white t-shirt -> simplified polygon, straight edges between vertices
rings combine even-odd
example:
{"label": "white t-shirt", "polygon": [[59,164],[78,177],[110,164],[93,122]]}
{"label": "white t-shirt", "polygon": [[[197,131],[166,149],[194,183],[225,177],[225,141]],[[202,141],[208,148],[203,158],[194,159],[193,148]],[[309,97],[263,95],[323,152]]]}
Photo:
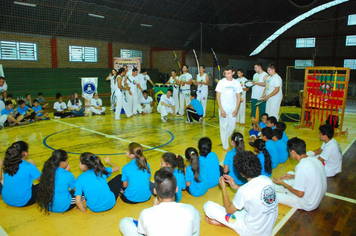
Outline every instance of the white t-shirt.
{"label": "white t-shirt", "polygon": [[[240,84],[242,88],[242,89],[246,88],[245,84],[247,80],[245,77],[241,77],[243,78],[237,78],[237,80]],[[243,92],[242,97],[244,102],[246,99],[246,91],[241,91]]]}
{"label": "white t-shirt", "polygon": [[232,202],[235,207],[240,210],[244,208],[247,212],[242,221],[238,222],[237,232],[241,235],[271,235],[274,226],[278,216],[278,206],[276,196],[275,188],[273,183],[271,179],[265,176],[261,175],[252,179],[238,189]]}
{"label": "white t-shirt", "polygon": [[146,100],[144,97],[141,98],[140,103],[144,105],[149,105],[150,107],[150,103],[154,101],[153,100],[151,96],[148,96]]}
{"label": "white t-shirt", "polygon": [[102,106],[102,101],[99,97],[97,100],[93,98],[91,100],[91,106],[93,106],[98,107],[99,105]]}
{"label": "white t-shirt", "polygon": [[235,110],[236,106],[237,98],[236,94],[241,93],[242,89],[240,84],[237,80],[233,79],[231,80],[233,81],[229,81],[225,78],[223,78],[223,79],[219,81],[215,90],[216,92],[220,92],[221,94],[220,98],[222,107],[225,112],[227,113],[231,113]]}
{"label": "white t-shirt", "polygon": [[109,79],[110,79],[110,87],[112,91],[116,90],[116,76],[112,76],[112,74]]}
{"label": "white t-shirt", "polygon": [[68,108],[73,109],[77,109],[82,106],[82,102],[78,99],[78,103],[74,104],[73,105],[70,99],[67,104]]}
{"label": "white t-shirt", "polygon": [[280,76],[276,73],[276,74],[271,77],[271,76],[268,77],[266,83],[266,95],[268,95],[272,93],[276,87],[279,87],[279,92],[270,98],[268,99],[279,100],[279,101],[281,100],[283,95],[282,92],[282,80]]}
{"label": "white t-shirt", "polygon": [[[5,107],[5,102],[4,104],[3,100],[0,99],[0,114],[1,112]],[[0,115],[1,117],[1,113]]]}
{"label": "white t-shirt", "polygon": [[[166,95],[162,95],[161,98],[160,102],[162,102],[169,105],[174,106],[175,106],[175,104],[174,100],[172,96],[169,98],[168,99]],[[173,110],[169,107],[165,106],[167,113],[173,113]]]}
{"label": "white t-shirt", "polygon": [[342,152],[340,147],[335,139],[331,139],[328,143],[323,143],[321,147],[322,151],[320,155],[320,157],[324,159],[326,176],[329,177],[335,176],[336,174],[341,172],[342,168]]}
{"label": "white t-shirt", "polygon": [[5,91],[7,91],[8,87],[7,83],[5,81],[3,85],[4,86],[0,86],[0,94],[4,92]]}
{"label": "white t-shirt", "polygon": [[130,76],[129,77],[127,81],[128,84],[131,89],[130,91],[134,94],[138,92],[138,88],[137,85],[140,84],[139,81],[139,77],[137,76],[133,77],[132,75]]}
{"label": "white t-shirt", "polygon": [[148,75],[139,74],[138,77],[139,83],[141,87],[143,90],[147,90],[147,83],[149,79],[150,81],[150,76]]}
{"label": "white t-shirt", "polygon": [[161,202],[160,204],[143,210],[139,216],[137,232],[149,236],[191,236],[197,231],[197,227],[195,223],[196,219],[201,216],[197,215],[199,214],[193,206],[188,204],[172,202]]}
{"label": "white t-shirt", "polygon": [[[192,79],[192,75],[189,73],[184,73],[186,74],[182,74],[180,77],[180,81],[183,82],[188,82]],[[188,84],[184,84],[186,85],[182,86],[182,90],[190,90],[190,87],[192,87]]]}
{"label": "white t-shirt", "polygon": [[319,205],[326,191],[327,185],[325,171],[323,166],[321,162],[316,158],[312,157],[308,157],[300,160],[300,162],[296,165],[295,170],[295,178],[292,187],[297,190],[305,192],[303,198],[297,198],[300,208],[309,211],[316,209]]}
{"label": "white t-shirt", "polygon": [[119,75],[114,79],[116,80],[115,85],[115,91],[121,91],[119,87],[118,86],[118,78],[121,78],[121,86],[124,87],[125,86],[124,83],[125,78],[124,78]]}
{"label": "white t-shirt", "polygon": [[[252,88],[251,98],[254,99],[259,99],[262,95],[264,91],[265,87],[257,85],[254,85]],[[267,75],[267,73],[263,71],[261,74],[255,73],[253,77],[253,81],[262,83],[264,82],[263,77]]]}
{"label": "white t-shirt", "polygon": [[54,110],[57,110],[55,111],[60,112],[66,109],[67,109],[67,107],[65,103],[64,102],[60,103],[58,101],[54,103]]}
{"label": "white t-shirt", "polygon": [[[201,92],[202,93],[208,93],[208,85],[206,85],[198,84],[197,93]],[[201,77],[199,73],[197,76],[197,82],[207,82],[206,78],[207,74],[205,72]]]}

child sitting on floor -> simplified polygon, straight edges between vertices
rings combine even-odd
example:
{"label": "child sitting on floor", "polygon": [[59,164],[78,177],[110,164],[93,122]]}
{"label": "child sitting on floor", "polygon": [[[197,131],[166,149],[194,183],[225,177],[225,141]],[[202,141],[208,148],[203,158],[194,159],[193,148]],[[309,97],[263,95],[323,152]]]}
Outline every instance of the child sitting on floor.
{"label": "child sitting on floor", "polygon": [[43,108],[39,105],[39,103],[36,99],[34,100],[33,101],[33,105],[32,109],[34,110],[35,116],[35,120],[48,120],[51,118],[47,117],[48,113],[49,112],[45,112],[41,109]]}
{"label": "child sitting on floor", "polygon": [[204,137],[199,140],[198,147],[200,156],[199,159],[199,163],[205,166],[209,174],[208,176],[209,188],[212,188],[218,185],[220,176],[220,171],[219,167],[220,167],[218,158],[216,154],[217,153],[215,153],[211,151],[212,147],[212,143],[210,139],[208,137]]}
{"label": "child sitting on floor", "polygon": [[256,139],[260,137],[260,133],[262,129],[266,127],[267,119],[268,119],[268,115],[267,113],[263,113],[261,117],[261,121],[258,125],[256,119],[252,117],[253,128],[249,131],[250,137],[249,142],[252,142]]}
{"label": "child sitting on floor", "polygon": [[38,95],[37,100],[42,107],[42,108],[47,109],[49,108],[49,104],[47,103],[46,102],[44,96],[43,98],[43,93],[39,92],[41,93],[38,93]]}
{"label": "child sitting on floor", "polygon": [[90,111],[95,115],[105,115],[105,112],[106,108],[104,107],[103,106],[102,100],[99,97],[98,93],[94,93],[93,98],[91,100],[91,104]]}
{"label": "child sitting on floor", "polygon": [[61,94],[59,93],[58,92],[56,96],[57,98],[57,102],[54,103],[54,118],[60,119],[59,118],[73,117],[74,115],[70,112],[66,112],[67,108],[66,104],[63,102],[63,98]]}

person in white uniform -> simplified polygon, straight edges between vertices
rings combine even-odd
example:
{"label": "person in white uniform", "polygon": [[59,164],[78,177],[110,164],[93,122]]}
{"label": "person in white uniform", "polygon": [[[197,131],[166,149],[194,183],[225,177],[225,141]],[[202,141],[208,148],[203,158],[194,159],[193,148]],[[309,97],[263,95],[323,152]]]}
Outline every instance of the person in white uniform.
{"label": "person in white uniform", "polygon": [[197,96],[197,100],[202,104],[204,113],[203,117],[205,117],[206,113],[206,109],[208,94],[208,87],[210,83],[209,77],[205,72],[205,67],[204,65],[200,65],[199,69],[199,73],[195,82],[194,83],[197,87],[197,92],[196,90]]}
{"label": "person in white uniform", "polygon": [[162,95],[161,98],[161,99],[158,105],[157,110],[161,115],[161,121],[163,122],[167,122],[167,116],[170,112],[174,117],[175,115],[175,105],[174,101],[172,97],[172,89],[168,89],[166,95]]}
{"label": "person in white uniform", "polygon": [[153,101],[152,97],[148,95],[148,91],[146,90],[143,91],[143,96],[140,101],[142,107],[143,113],[148,114],[152,113],[153,105]]}
{"label": "person in white uniform", "polygon": [[6,82],[4,77],[2,76],[0,76],[0,98],[2,97],[3,100],[6,101],[7,95],[8,86]]}
{"label": "person in white uniform", "polygon": [[236,125],[236,118],[238,111],[241,99],[241,94],[242,90],[241,86],[238,81],[233,79],[233,74],[235,73],[232,66],[228,65],[226,69],[224,70],[225,74],[225,78],[219,81],[215,90],[216,92],[216,98],[218,103],[219,109],[220,136],[221,137],[222,145],[225,151],[229,151],[229,138],[235,129]]}
{"label": "person in white uniform", "polygon": [[98,93],[94,93],[93,98],[91,100],[91,104],[90,111],[96,115],[105,115],[105,111],[106,109],[103,105],[102,101],[99,97]]}
{"label": "person in white uniform", "polygon": [[282,89],[282,80],[280,76],[276,73],[276,68],[274,64],[269,64],[267,70],[269,77],[267,78],[265,90],[264,90],[263,94],[260,99],[266,101],[266,112],[269,116],[273,116],[277,118],[278,121],[280,107],[283,96]]}
{"label": "person in white uniform", "polygon": [[255,118],[256,120],[260,121],[261,119],[262,114],[265,113],[266,107],[266,103],[263,103],[258,106],[259,108],[259,117],[256,117],[256,107],[255,105],[261,97],[265,88],[265,86],[268,75],[264,70],[263,72],[262,66],[260,63],[256,63],[254,66],[255,73],[253,77],[253,84],[251,96],[251,117]]}
{"label": "person in white uniform", "polygon": [[138,99],[138,92],[139,94],[141,89],[142,89],[139,82],[138,73],[138,69],[136,68],[135,67],[132,71],[132,75],[131,75],[127,78],[127,82],[130,88],[130,92],[126,94],[129,105],[132,110],[132,113],[138,115],[143,112],[142,111],[140,103]]}
{"label": "person in white uniform", "polygon": [[177,113],[179,110],[179,91],[180,93],[179,84],[179,79],[176,73],[176,70],[172,70],[171,72],[171,76],[167,82],[166,85],[172,85],[173,87],[173,94],[172,96],[175,103],[175,112]]}
{"label": "person in white uniform", "polygon": [[332,177],[341,172],[342,170],[342,152],[340,147],[337,141],[333,138],[334,132],[334,128],[330,125],[326,124],[319,127],[319,139],[324,142],[320,148],[314,151],[307,152],[307,156],[313,156],[317,158],[325,164],[325,171],[327,177]]}
{"label": "person in white uniform", "polygon": [[116,81],[117,73],[116,69],[112,69],[112,72],[107,76],[106,81],[108,81],[110,82],[111,94],[110,98],[111,106],[110,110],[114,110],[116,101],[116,97],[115,92],[117,87],[116,85]]}
{"label": "person in white uniform", "polygon": [[141,72],[138,76],[140,85],[141,87],[141,91],[138,93],[139,97],[139,102],[143,97],[143,91],[148,91],[147,88],[147,82],[149,82],[152,86],[153,88],[154,86],[154,84],[147,72],[147,71],[144,67],[141,71]]}
{"label": "person in white uniform", "polygon": [[[180,77],[179,79],[180,85],[180,99],[179,110],[178,115],[183,115],[185,106],[186,106],[190,104],[191,101],[190,100],[191,84],[193,83],[192,76],[189,72],[188,74],[188,67],[187,65],[183,65],[182,69],[183,73]],[[185,101],[185,105],[184,104]]]}
{"label": "person in white uniform", "polygon": [[317,208],[325,194],[327,186],[325,170],[321,162],[317,159],[313,157],[308,157],[306,154],[306,145],[304,141],[296,137],[289,140],[287,144],[288,149],[291,158],[298,161],[298,163],[295,168],[295,173],[291,171],[280,178],[274,178],[273,181],[276,185],[275,187],[277,194],[277,200],[279,204],[283,204],[295,208],[307,211],[311,211]]}
{"label": "person in white uniform", "polygon": [[140,236],[144,235],[151,236],[185,236],[200,235],[200,226],[201,214],[192,205],[183,203],[175,203],[175,194],[178,190],[176,179],[171,168],[167,167],[163,167],[156,172],[154,178],[155,182],[154,193],[158,195],[154,200],[153,207],[145,209],[141,212],[138,221],[132,218],[126,217],[121,220],[119,225],[121,233],[125,236]]}
{"label": "person in white uniform", "polygon": [[[223,199],[224,207],[211,201],[204,203],[204,211],[206,215],[206,221],[210,224],[221,226],[226,226],[233,229],[240,235],[252,235],[267,236],[271,235],[278,216],[278,207],[274,185],[271,179],[261,174],[261,165],[258,157],[250,151],[238,152],[234,160],[233,165],[240,174],[247,179],[247,183],[241,186],[237,185],[232,177],[228,175],[224,175],[220,177],[219,182],[223,195]],[[229,199],[225,183],[227,183],[237,191],[232,201]]]}
{"label": "person in white uniform", "polygon": [[116,97],[115,118],[115,120],[120,120],[120,116],[122,108],[123,108],[127,117],[133,116],[132,115],[132,111],[131,109],[124,93],[124,91],[130,91],[130,87],[125,87],[124,84],[125,76],[126,72],[125,68],[120,68],[118,71],[118,75],[116,78],[116,89],[115,93]]}
{"label": "person in white uniform", "polygon": [[238,76],[237,80],[240,84],[242,88],[243,91],[242,92],[241,103],[238,112],[236,123],[240,123],[242,125],[246,124],[245,123],[246,102],[246,92],[249,91],[249,88],[246,88],[245,84],[247,80],[243,75],[243,71],[242,69],[238,69],[237,72],[237,76]]}

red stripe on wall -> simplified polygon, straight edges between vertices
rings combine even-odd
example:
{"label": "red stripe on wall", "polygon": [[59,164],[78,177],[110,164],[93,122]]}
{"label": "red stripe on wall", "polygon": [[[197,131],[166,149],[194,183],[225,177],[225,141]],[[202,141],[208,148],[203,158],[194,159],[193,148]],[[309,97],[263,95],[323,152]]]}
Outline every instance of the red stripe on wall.
{"label": "red stripe on wall", "polygon": [[113,68],[113,45],[112,43],[108,43],[108,68]]}
{"label": "red stripe on wall", "polygon": [[57,42],[56,38],[51,38],[51,54],[52,64],[52,68],[58,68],[57,50]]}

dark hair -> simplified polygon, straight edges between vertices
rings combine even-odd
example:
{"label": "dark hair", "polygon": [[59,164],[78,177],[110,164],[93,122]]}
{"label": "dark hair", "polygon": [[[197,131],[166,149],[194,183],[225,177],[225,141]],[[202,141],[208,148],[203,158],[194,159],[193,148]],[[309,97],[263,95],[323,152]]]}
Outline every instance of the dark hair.
{"label": "dark hair", "polygon": [[267,149],[266,148],[265,141],[261,139],[256,139],[254,143],[254,147],[259,151],[261,152],[262,151],[264,155],[265,162],[264,163],[264,168],[266,172],[266,173],[271,174],[272,172],[272,164],[271,157]]}
{"label": "dark hair", "polygon": [[263,113],[261,116],[261,117],[266,116],[267,116],[268,119],[269,115],[267,113]]}
{"label": "dark hair", "polygon": [[11,102],[13,101],[5,101],[5,106],[7,106],[14,103]]}
{"label": "dark hair", "polygon": [[197,94],[194,90],[193,92],[191,92],[190,96],[194,97],[196,100],[197,96]]}
{"label": "dark hair", "polygon": [[80,162],[85,165],[86,165],[88,169],[93,169],[96,176],[101,176],[104,174],[108,176],[109,174],[109,173],[105,168],[101,161],[100,157],[95,155],[95,154],[89,152],[85,152],[81,154],[80,158]]}
{"label": "dark hair", "polygon": [[11,94],[7,94],[7,98],[11,97],[12,99],[13,95]]}
{"label": "dark hair", "polygon": [[34,98],[33,103],[38,103],[38,101],[39,100],[35,99]]}
{"label": "dark hair", "polygon": [[257,63],[254,65],[262,68],[263,68],[261,63]]}
{"label": "dark hair", "polygon": [[170,92],[173,94],[173,90],[171,89],[166,90]]}
{"label": "dark hair", "polygon": [[173,169],[178,168],[178,172],[185,173],[185,166],[183,157],[179,155],[174,155],[176,154],[169,152],[167,152],[162,155],[162,157],[163,161],[168,164]]}
{"label": "dark hair", "polygon": [[146,169],[147,173],[151,173],[150,172],[147,162],[146,158],[143,154],[143,149],[141,145],[137,143],[133,142],[131,143],[130,143],[128,147],[128,152],[129,150],[130,154],[134,154],[136,161],[137,162],[135,162],[139,169],[140,170],[145,171]]}
{"label": "dark hair", "polygon": [[245,151],[245,145],[243,139],[243,135],[239,132],[234,132],[231,137],[231,141],[234,141],[236,145],[235,148],[236,152],[240,152]]}
{"label": "dark hair", "polygon": [[186,69],[189,69],[189,66],[185,64],[185,65],[182,66],[183,69],[184,66],[188,68]]}
{"label": "dark hair", "polygon": [[10,176],[14,176],[17,172],[19,168],[19,166],[22,162],[23,155],[21,154],[24,152],[28,152],[28,145],[26,142],[22,141],[16,141],[18,142],[14,142],[11,146],[7,148],[3,164],[4,168],[4,173],[6,173],[10,175]]}
{"label": "dark hair", "polygon": [[276,117],[272,116],[270,116],[267,118],[267,122],[268,121],[273,124],[276,124],[277,122],[277,121]]}
{"label": "dark hair", "polygon": [[172,70],[170,71],[176,73],[176,70]]}
{"label": "dark hair", "polygon": [[143,93],[144,95],[144,93],[148,94],[148,91],[147,90],[143,90],[142,94]]}
{"label": "dark hair", "polygon": [[283,131],[276,129],[275,128],[272,132],[274,137],[275,136],[278,140],[281,140],[283,136]]}
{"label": "dark hair", "polygon": [[43,96],[43,93],[39,92],[38,95],[39,96]]}
{"label": "dark hair", "polygon": [[60,99],[58,98],[62,97],[62,94],[60,93],[56,93],[56,99]]}
{"label": "dark hair", "polygon": [[276,125],[276,129],[283,131],[282,132],[286,130],[286,124],[283,122],[278,122],[274,125]]}
{"label": "dark hair", "polygon": [[200,156],[204,156],[205,157],[211,152],[212,146],[212,142],[209,137],[204,137],[200,139],[198,143],[198,147]]}
{"label": "dark hair", "polygon": [[262,134],[262,136],[266,136],[267,139],[272,139],[273,135],[273,131],[270,127],[266,127],[261,130]]}
{"label": "dark hair", "polygon": [[333,126],[332,126],[328,124],[323,124],[325,125],[321,125],[319,128],[319,132],[320,131],[322,135],[328,135],[326,136],[330,139],[332,139],[334,135],[334,130]]}
{"label": "dark hair", "polygon": [[0,79],[4,79],[5,81],[5,77],[1,76],[0,75]]}
{"label": "dark hair", "polygon": [[114,68],[113,68],[112,67],[111,72],[112,77],[114,74],[113,75],[112,70],[114,70],[117,74],[117,70]]}
{"label": "dark hair", "polygon": [[306,145],[305,141],[296,137],[289,139],[287,143],[287,147],[289,152],[293,150],[299,155],[307,154],[306,153]]}
{"label": "dark hair", "polygon": [[25,101],[23,100],[19,100],[18,103],[18,105],[21,105],[25,103]]}
{"label": "dark hair", "polygon": [[171,168],[167,167],[163,167],[155,173],[154,177],[155,183],[155,188],[157,192],[157,194],[160,198],[165,199],[173,198],[175,196],[175,192],[177,187],[177,181],[175,177]]}
{"label": "dark hair", "polygon": [[119,75],[126,71],[124,67],[122,67],[118,70],[117,74],[118,73]]}
{"label": "dark hair", "polygon": [[236,71],[241,71],[239,72],[244,73],[242,68],[240,68]]}
{"label": "dark hair", "polygon": [[30,94],[26,94],[25,97],[26,98],[28,96],[30,96]]}
{"label": "dark hair", "polygon": [[201,65],[198,67],[202,67],[204,70],[206,68],[205,65]]}
{"label": "dark hair", "polygon": [[138,70],[135,66],[132,70],[132,72],[134,72],[138,71]]}
{"label": "dark hair", "polygon": [[199,157],[198,153],[196,149],[192,147],[190,147],[186,149],[185,154],[186,158],[189,162],[194,175],[194,180],[199,183],[200,181],[199,177],[200,171],[199,161]]}
{"label": "dark hair", "polygon": [[58,149],[60,150],[54,150],[50,158],[45,162],[43,167],[42,172],[41,178],[38,191],[38,195],[37,202],[40,209],[40,211],[44,211],[44,214],[49,214],[50,209],[53,207],[53,201],[55,185],[55,175],[57,167],[59,167],[60,163],[63,162],[67,161],[68,157],[68,155],[66,151]]}
{"label": "dark hair", "polygon": [[262,168],[259,160],[255,154],[253,152],[249,151],[245,151],[236,154],[233,160],[233,165],[238,172],[244,177],[247,179],[248,178],[253,178],[257,177],[261,174],[261,170]]}
{"label": "dark hair", "polygon": [[75,93],[72,93],[70,96],[70,100],[72,105],[76,105],[74,104],[79,103],[79,99],[77,98],[75,98]]}
{"label": "dark hair", "polygon": [[143,68],[141,71],[141,73],[143,73],[147,72],[147,69]]}
{"label": "dark hair", "polygon": [[227,65],[224,70],[225,71],[230,71],[228,70],[234,71],[234,69],[232,65]]}
{"label": "dark hair", "polygon": [[276,71],[277,69],[276,65],[272,63],[270,63],[267,68],[268,68],[272,69]]}

